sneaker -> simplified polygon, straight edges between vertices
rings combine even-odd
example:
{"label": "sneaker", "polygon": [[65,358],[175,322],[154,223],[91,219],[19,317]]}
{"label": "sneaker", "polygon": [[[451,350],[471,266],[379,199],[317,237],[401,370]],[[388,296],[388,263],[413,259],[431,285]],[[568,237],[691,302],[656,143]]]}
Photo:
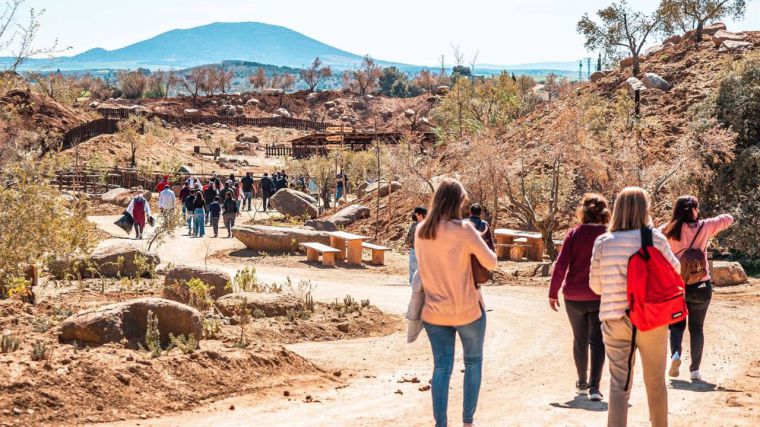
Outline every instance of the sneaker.
{"label": "sneaker", "polygon": [[602,401],[603,397],[603,396],[598,387],[590,387],[589,390],[589,394],[588,399],[591,401]]}
{"label": "sneaker", "polygon": [[587,395],[588,393],[589,387],[587,383],[585,382],[578,381],[577,380],[576,385],[577,394],[582,395]]}
{"label": "sneaker", "polygon": [[691,375],[690,373],[691,379],[693,381],[699,381],[702,379],[699,370],[694,370],[696,371],[691,371]]}
{"label": "sneaker", "polygon": [[669,372],[669,376],[673,378],[677,378],[679,376],[681,361],[680,356],[677,351],[672,357],[671,360],[671,366]]}

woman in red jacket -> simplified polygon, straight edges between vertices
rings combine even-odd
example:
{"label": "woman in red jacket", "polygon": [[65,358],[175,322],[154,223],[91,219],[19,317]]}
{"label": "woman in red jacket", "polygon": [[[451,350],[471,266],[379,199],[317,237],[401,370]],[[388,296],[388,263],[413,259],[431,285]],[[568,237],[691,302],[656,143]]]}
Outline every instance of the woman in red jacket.
{"label": "woman in red jacket", "polygon": [[[580,224],[570,230],[565,238],[552,275],[549,296],[550,307],[556,312],[559,306],[558,293],[562,287],[566,311],[573,331],[574,341],[573,354],[578,376],[576,387],[578,394],[588,394],[589,400],[598,401],[602,399],[599,384],[605,357],[605,353],[599,316],[600,304],[600,297],[589,288],[589,275],[591,255],[596,238],[606,232],[606,225],[611,217],[607,200],[599,194],[589,193],[585,194],[577,211],[577,218]],[[588,370],[589,346],[591,354],[590,379]]]}

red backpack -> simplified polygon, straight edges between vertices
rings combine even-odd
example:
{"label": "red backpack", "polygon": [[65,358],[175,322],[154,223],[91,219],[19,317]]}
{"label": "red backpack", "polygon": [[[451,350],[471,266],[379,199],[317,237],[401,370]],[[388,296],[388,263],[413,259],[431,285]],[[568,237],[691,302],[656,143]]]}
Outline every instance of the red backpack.
{"label": "red backpack", "polygon": [[684,282],[680,275],[671,265],[660,251],[653,247],[652,228],[645,227],[641,229],[642,248],[629,258],[627,274],[627,297],[629,309],[629,316],[633,325],[644,332],[661,326],[676,323],[684,319],[688,313],[684,296]]}

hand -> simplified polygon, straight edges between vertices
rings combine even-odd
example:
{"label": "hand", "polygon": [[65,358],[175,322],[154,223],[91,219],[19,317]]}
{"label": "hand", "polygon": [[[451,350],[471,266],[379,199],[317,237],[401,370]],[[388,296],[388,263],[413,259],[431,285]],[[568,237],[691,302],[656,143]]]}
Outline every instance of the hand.
{"label": "hand", "polygon": [[555,298],[549,298],[549,304],[552,310],[553,310],[556,312],[560,306],[559,300]]}

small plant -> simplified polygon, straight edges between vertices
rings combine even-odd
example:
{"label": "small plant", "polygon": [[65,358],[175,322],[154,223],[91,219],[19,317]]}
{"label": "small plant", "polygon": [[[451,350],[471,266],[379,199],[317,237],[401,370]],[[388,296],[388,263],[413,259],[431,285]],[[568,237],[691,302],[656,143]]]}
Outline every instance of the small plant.
{"label": "small plant", "polygon": [[33,318],[32,323],[33,331],[39,333],[44,333],[48,331],[52,326],[49,318],[44,316],[42,317],[37,317]]}
{"label": "small plant", "polygon": [[213,305],[213,300],[211,296],[211,289],[209,285],[197,278],[193,278],[184,283],[188,292],[188,304],[200,310],[204,310]]}
{"label": "small plant", "polygon": [[147,315],[147,322],[145,338],[145,346],[148,352],[149,351],[152,358],[160,357],[162,350],[160,340],[160,333],[158,319],[150,309]]}
{"label": "small plant", "polygon": [[368,299],[364,299],[362,300],[361,301],[361,308],[369,308],[370,306],[370,300]]}
{"label": "small plant", "polygon": [[20,339],[14,335],[8,334],[3,334],[0,340],[0,350],[3,354],[15,352],[19,347],[20,343]]}
{"label": "small plant", "polygon": [[237,272],[233,280],[233,288],[235,291],[252,292],[257,292],[261,290],[260,284],[258,281],[255,267],[246,267]]}
{"label": "small plant", "polygon": [[154,264],[150,262],[148,258],[139,254],[134,256],[134,262],[136,271],[135,276],[138,277],[144,277],[146,276],[152,279],[156,277],[155,266]]}
{"label": "small plant", "polygon": [[235,344],[235,347],[242,348],[248,347],[249,343],[246,338],[245,333],[245,324],[249,322],[251,315],[247,302],[247,298],[243,298],[239,305],[235,308],[235,314],[237,314],[239,319],[240,329],[240,335],[238,340]]}
{"label": "small plant", "polygon": [[297,298],[301,302],[305,304],[306,296],[311,294],[315,287],[310,280],[300,280],[297,285],[294,285],[289,277],[286,279],[285,288],[287,293]]}
{"label": "small plant", "polygon": [[258,308],[257,308],[252,311],[251,316],[254,319],[261,319],[266,317],[266,313],[262,310]]}
{"label": "small plant", "polygon": [[33,345],[31,356],[32,361],[48,361],[52,356],[52,349],[48,347],[44,342],[36,341]]}
{"label": "small plant", "polygon": [[287,310],[286,315],[288,321],[292,323],[298,320],[305,320],[310,317],[310,313],[306,311],[303,307],[299,307],[301,308]]}
{"label": "small plant", "polygon": [[307,292],[304,298],[303,306],[306,311],[313,312],[315,311],[315,304],[311,292]]}
{"label": "small plant", "polygon": [[196,349],[198,345],[197,341],[194,336],[190,335],[189,337],[182,334],[176,336],[170,333],[169,335],[170,343],[170,348],[176,348],[180,350],[183,354],[189,354],[193,353]]}
{"label": "small plant", "polygon": [[218,337],[221,332],[221,323],[218,319],[215,318],[203,319],[203,334],[204,338],[208,339],[212,339]]}

